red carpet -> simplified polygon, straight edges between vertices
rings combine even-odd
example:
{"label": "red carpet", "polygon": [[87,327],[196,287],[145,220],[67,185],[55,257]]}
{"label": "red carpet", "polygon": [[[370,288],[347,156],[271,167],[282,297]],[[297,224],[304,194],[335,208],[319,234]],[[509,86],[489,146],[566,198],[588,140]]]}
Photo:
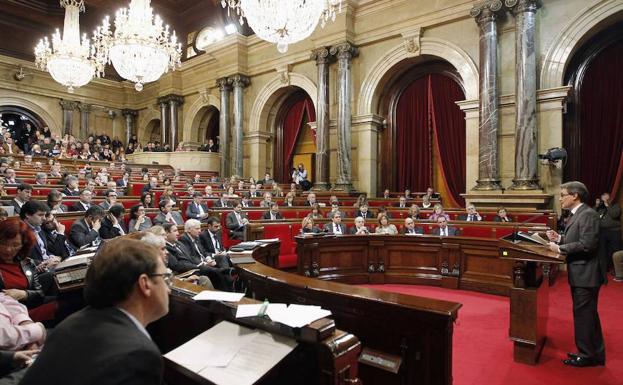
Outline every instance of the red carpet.
{"label": "red carpet", "polygon": [[509,298],[464,291],[423,286],[401,285],[365,285],[381,290],[453,301],[463,304],[454,331],[453,371],[454,385],[594,385],[618,385],[623,383],[623,283],[611,282],[600,291],[599,310],[606,346],[606,367],[579,368],[567,367],[561,363],[567,352],[576,352],[573,335],[572,310],[569,289],[565,275],[561,275],[550,291],[550,314],[548,328],[548,339],[538,366],[532,366],[515,363],[512,356],[512,344],[508,337],[509,313]]}

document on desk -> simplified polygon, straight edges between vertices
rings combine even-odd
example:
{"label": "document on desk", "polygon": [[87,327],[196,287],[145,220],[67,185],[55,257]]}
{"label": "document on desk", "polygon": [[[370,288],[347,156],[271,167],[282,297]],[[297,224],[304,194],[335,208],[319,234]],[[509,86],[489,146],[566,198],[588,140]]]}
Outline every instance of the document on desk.
{"label": "document on desk", "polygon": [[[236,318],[240,318],[258,316],[261,311],[264,304],[261,303],[257,304],[243,304],[237,305]],[[285,310],[288,306],[285,304],[268,304],[265,310],[265,314],[268,314],[270,312]]]}
{"label": "document on desk", "polygon": [[283,307],[269,308],[266,313],[274,322],[278,322],[291,327],[303,327],[317,320],[331,315],[331,311],[323,309],[319,306],[315,306],[291,304],[286,308]]}
{"label": "document on desk", "polygon": [[231,302],[238,302],[244,297],[244,293],[225,292],[213,290],[204,290],[192,298],[196,301],[207,300]]}
{"label": "document on desk", "polygon": [[226,321],[222,322],[165,355],[166,358],[186,368],[218,385],[250,385],[256,382],[295,348],[297,344],[295,340],[260,331],[254,330]]}

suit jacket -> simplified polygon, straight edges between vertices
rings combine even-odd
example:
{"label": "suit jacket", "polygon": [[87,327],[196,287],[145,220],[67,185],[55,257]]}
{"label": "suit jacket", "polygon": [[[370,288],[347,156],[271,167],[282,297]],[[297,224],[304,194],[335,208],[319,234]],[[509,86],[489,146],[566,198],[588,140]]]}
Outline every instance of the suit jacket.
{"label": "suit jacket", "polygon": [[90,228],[85,221],[84,218],[75,221],[72,225],[70,230],[69,239],[71,245],[76,249],[78,249],[83,246],[89,244],[98,238],[99,238],[99,233],[95,230]]}
{"label": "suit jacket", "polygon": [[120,179],[116,181],[116,185],[119,187],[123,187],[123,188],[127,187],[127,186],[129,182],[128,180],[127,182],[122,179],[124,178]]}
{"label": "suit jacket", "polygon": [[[109,202],[105,200],[103,202],[99,204],[100,207],[105,210],[109,210],[111,206]],[[117,202],[116,204],[118,204]]]}
{"label": "suit jacket", "polygon": [[50,385],[80,385],[84,384],[97,385],[127,384],[140,385],[158,385],[162,383],[163,362],[161,354],[154,342],[139,329],[125,313],[115,307],[96,309],[88,307],[68,317],[56,327],[47,339],[44,347],[32,366],[28,370],[20,384],[27,385],[43,384]]}
{"label": "suit jacket", "polygon": [[[201,220],[200,215],[199,209],[198,208],[194,202],[192,202],[187,206],[186,213],[186,217],[190,219],[190,218],[194,219]],[[208,213],[209,209],[207,205],[205,204],[201,204],[202,210],[203,208],[204,213]]]}
{"label": "suit jacket", "polygon": [[221,233],[219,232],[214,235],[219,244],[221,250],[216,250],[215,246],[212,241],[212,239],[209,233],[209,230],[205,230],[199,235],[199,240],[202,246],[208,253],[215,254],[219,251],[225,251]]}
{"label": "suit jacket", "polygon": [[[423,227],[419,226],[415,226],[414,228],[415,234],[424,234],[424,230]],[[406,227],[403,227],[402,234],[408,234],[407,229]]]}
{"label": "suit jacket", "polygon": [[81,201],[76,202],[76,203],[69,207],[69,211],[72,212],[76,212],[85,211],[87,210]]}
{"label": "suit jacket", "polygon": [[608,262],[606,259],[600,260],[598,251],[599,239],[599,215],[591,208],[585,204],[582,204],[568,221],[565,231],[561,238],[560,245],[561,254],[567,255],[568,280],[571,287],[597,287],[606,282],[606,278]]}
{"label": "suit jacket", "polygon": [[188,234],[184,234],[178,239],[178,244],[183,251],[183,254],[188,260],[196,265],[202,262],[204,258],[209,257],[209,253],[203,248],[199,239],[198,238],[194,244],[190,236]]}
{"label": "suit jacket", "polygon": [[78,190],[70,190],[70,189],[66,187],[61,190],[61,193],[65,195],[66,196],[78,196],[80,195],[80,191]]}
{"label": "suit jacket", "polygon": [[21,210],[21,206],[18,203],[15,198],[10,201],[10,202],[14,209],[14,213],[17,215],[19,215]]}
{"label": "suit jacket", "polygon": [[[323,225],[323,231],[330,233],[334,233],[334,223],[332,222],[330,222]],[[341,234],[344,234],[342,235],[348,234],[346,226],[342,223],[341,223],[338,225],[341,230]]]}
{"label": "suit jacket", "polygon": [[[106,216],[102,221],[101,226],[99,232],[101,239],[109,239],[117,237],[122,235],[122,234],[118,227],[113,227],[112,221]],[[123,223],[121,221],[120,224],[124,231],[124,235],[128,233],[128,232]]]}
{"label": "suit jacket", "polygon": [[[468,219],[468,214],[462,214],[458,216],[457,220],[463,221],[467,221]],[[481,221],[483,217],[476,215],[473,216],[473,221]]]}
{"label": "suit jacket", "polygon": [[360,216],[364,218],[373,218],[375,217],[373,213],[369,210],[365,213],[365,215],[359,210],[358,209],[355,215],[355,218]]}
{"label": "suit jacket", "polygon": [[507,215],[506,220],[504,220],[498,215],[496,215],[493,219],[494,222],[512,222],[512,220]]}
{"label": "suit jacket", "polygon": [[175,272],[182,273],[190,270],[197,269],[197,265],[202,261],[200,259],[196,260],[194,254],[189,254],[186,246],[182,245],[179,241],[171,245],[167,241],[166,248],[168,255],[168,267]]}
{"label": "suit jacket", "polygon": [[[12,153],[16,155],[19,153],[20,149],[13,143],[11,146]],[[5,143],[1,145],[4,150],[5,154],[9,154],[9,148],[8,144]]]}
{"label": "suit jacket", "polygon": [[232,206],[231,202],[227,201],[227,202],[224,206],[221,199],[219,199],[215,201],[213,206],[217,208],[221,208],[232,207]]}
{"label": "suit jacket", "polygon": [[[447,229],[448,236],[458,236],[459,234],[459,232],[457,228],[451,227],[448,226]],[[440,234],[440,229],[438,226],[433,229],[432,234],[435,235],[439,236]]]}
{"label": "suit jacket", "polygon": [[[165,223],[167,223],[166,216],[161,212],[159,212],[155,217],[153,221],[154,226],[155,225],[161,225]],[[183,225],[184,221],[181,215],[178,211],[171,211],[171,216],[177,225]]]}
{"label": "suit jacket", "polygon": [[67,238],[65,234],[54,231],[55,232],[50,232],[45,230],[41,232],[41,233],[45,240],[47,249],[49,254],[61,257],[63,260],[70,256],[70,252],[68,249],[69,245],[67,245]]}
{"label": "suit jacket", "polygon": [[[226,219],[226,228],[230,230],[231,231],[239,231],[241,230],[245,227],[239,223],[236,217],[235,212],[231,212],[227,214]],[[246,217],[246,215],[242,212],[240,213],[241,219],[247,218]]]}
{"label": "suit jacket", "polygon": [[[269,210],[262,215],[261,219],[266,220],[271,220],[271,214]],[[279,220],[283,219],[282,213],[278,212],[275,215],[276,219],[274,220]]]}

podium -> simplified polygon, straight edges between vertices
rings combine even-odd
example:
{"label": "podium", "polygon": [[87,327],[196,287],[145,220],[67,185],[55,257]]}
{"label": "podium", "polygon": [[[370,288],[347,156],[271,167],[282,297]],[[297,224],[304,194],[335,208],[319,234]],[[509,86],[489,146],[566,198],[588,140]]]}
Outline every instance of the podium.
{"label": "podium", "polygon": [[549,276],[553,265],[565,263],[565,257],[549,250],[547,246],[537,244],[524,240],[519,241],[513,240],[512,235],[499,240],[499,251],[501,259],[509,259],[515,261],[513,269],[513,284],[510,290],[510,322],[509,335],[514,344],[514,361],[531,365],[537,364],[547,338],[547,323],[549,312]]}

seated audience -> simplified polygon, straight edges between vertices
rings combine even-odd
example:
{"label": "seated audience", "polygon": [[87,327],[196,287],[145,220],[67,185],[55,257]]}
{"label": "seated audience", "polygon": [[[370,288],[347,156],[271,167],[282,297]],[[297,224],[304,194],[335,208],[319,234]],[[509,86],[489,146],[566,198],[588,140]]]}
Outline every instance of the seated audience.
{"label": "seated audience", "polygon": [[246,193],[242,195],[241,203],[243,207],[244,208],[248,208],[253,207],[253,203],[249,198],[248,193]]}
{"label": "seated audience", "polygon": [[152,189],[156,189],[158,186],[158,180],[156,177],[152,177],[149,179],[149,183],[144,186],[142,192],[143,193],[151,191]]}
{"label": "seated audience", "polygon": [[273,202],[272,201],[272,195],[270,192],[266,192],[263,194],[263,198],[264,198],[260,203],[260,207],[269,208],[270,208]]}
{"label": "seated audience", "polygon": [[109,208],[108,213],[104,217],[102,221],[101,226],[99,230],[100,237],[103,239],[109,239],[124,235],[128,232],[125,226],[123,218],[124,218],[125,210],[123,206],[119,204],[116,204]]}
{"label": "seated audience", "polygon": [[21,385],[40,385],[127,384],[157,385],[163,382],[163,363],[161,354],[145,329],[147,325],[167,314],[170,276],[156,248],[136,240],[124,239],[108,243],[90,265],[85,281],[84,296],[88,306],[64,320],[48,338],[43,349],[22,380]]}
{"label": "seated audience", "polygon": [[407,188],[408,189],[405,189],[404,193],[404,197],[408,200],[410,200],[414,198],[411,194],[411,190]]}
{"label": "seated audience", "polygon": [[342,235],[347,234],[346,227],[342,222],[342,216],[339,211],[335,211],[330,213],[331,223],[326,223],[323,227],[323,231],[330,233]]}
{"label": "seated audience", "polygon": [[383,198],[386,199],[390,199],[391,197],[390,191],[389,189],[385,189],[383,193]]}
{"label": "seated audience", "polygon": [[47,204],[50,210],[53,214],[69,212],[69,208],[63,204],[63,194],[57,190],[53,189],[48,193],[47,198]]}
{"label": "seated audience", "polygon": [[350,234],[361,235],[369,234],[369,231],[365,225],[365,221],[363,217],[357,216],[354,220],[354,225],[350,230]]}
{"label": "seated audience", "polygon": [[421,219],[420,216],[420,210],[419,206],[415,203],[413,203],[409,208],[408,213],[408,217],[413,218],[411,219],[417,220]]}
{"label": "seated audience", "polygon": [[321,211],[320,213],[320,208],[319,204],[315,204],[312,208],[311,212],[308,214],[311,218],[315,220],[322,219],[323,217]]}
{"label": "seated audience", "polygon": [[195,192],[193,195],[193,202],[187,205],[186,213],[186,217],[192,219],[200,220],[205,222],[209,216],[209,211],[208,207],[205,203],[201,192]]}
{"label": "seated audience", "polygon": [[472,204],[468,204],[466,207],[466,213],[458,216],[458,220],[467,221],[482,221],[482,218],[476,210],[475,206]]}
{"label": "seated audience", "polygon": [[509,217],[505,208],[504,207],[500,207],[497,211],[497,215],[493,218],[493,221],[498,222],[512,222],[511,218]]}
{"label": "seated audience", "polygon": [[359,208],[355,214],[355,217],[360,217],[368,219],[373,218],[375,217],[373,212],[369,209],[368,203],[364,203],[359,206]]}
{"label": "seated audience", "polygon": [[177,206],[177,198],[174,194],[174,191],[173,186],[165,186],[160,197],[161,201],[165,199],[166,199],[170,200],[173,205],[173,206]]}
{"label": "seated audience", "polygon": [[378,221],[379,225],[377,226],[375,231],[377,234],[396,235],[398,234],[398,230],[394,224],[389,223],[389,220],[386,215],[380,215],[378,219]]}
{"label": "seated audience", "polygon": [[200,234],[200,241],[202,245],[207,252],[215,255],[222,254],[226,252],[222,239],[221,230],[220,232],[221,227],[220,220],[215,217],[209,217],[207,221],[207,229]]}
{"label": "seated audience", "polygon": [[443,216],[439,216],[436,221],[438,225],[438,226],[433,229],[432,233],[433,235],[442,236],[455,236],[459,235],[459,233],[457,229],[453,227],[450,227],[446,224],[448,223],[447,218]]}
{"label": "seated audience", "polygon": [[236,202],[233,211],[227,214],[226,219],[226,227],[229,231],[230,238],[240,240],[244,240],[246,226],[247,226],[249,222],[244,212],[242,212],[242,206],[240,202]]}
{"label": "seated audience", "polygon": [[345,218],[347,216],[343,213],[345,212],[340,211],[339,204],[337,201],[335,201],[331,203],[331,211],[327,213],[327,218],[332,218],[335,213],[337,213],[343,218]]}
{"label": "seated audience", "polygon": [[225,208],[232,207],[232,204],[224,195],[214,202],[214,207],[217,208]]}
{"label": "seated audience", "polygon": [[422,208],[427,209],[431,207],[432,205],[432,204],[428,195],[424,195],[422,198]]}
{"label": "seated audience", "polygon": [[288,207],[295,207],[295,201],[294,203],[295,196],[296,195],[291,192],[288,192],[285,197],[285,199],[283,205],[283,206]]}
{"label": "seated audience", "polygon": [[277,203],[273,202],[270,207],[270,210],[264,213],[262,217],[263,220],[279,220],[284,219],[282,215],[279,211],[279,207]]}
{"label": "seated audience", "polygon": [[154,208],[153,197],[152,193],[150,192],[143,192],[140,199],[142,206],[146,208]]}
{"label": "seated audience", "polygon": [[105,212],[98,206],[91,206],[85,213],[83,218],[77,220],[72,224],[69,235],[69,242],[75,249],[79,249],[84,246],[97,246],[101,239],[99,235],[99,230],[101,227],[101,222]]}
{"label": "seated audience", "polygon": [[14,209],[15,214],[19,214],[23,205],[31,199],[32,193],[32,186],[28,184],[20,184],[17,186],[17,190],[15,198],[11,201],[11,205],[15,208]]}
{"label": "seated audience", "polygon": [[169,198],[165,198],[159,201],[159,206],[160,212],[156,216],[152,222],[156,225],[160,225],[167,222],[170,223],[174,223],[178,225],[184,224],[184,221],[181,215],[178,211],[173,211],[173,203]]}
{"label": "seated audience", "polygon": [[146,216],[145,207],[141,204],[139,204],[134,206],[130,209],[128,229],[130,233],[144,231],[154,226],[150,218]]}
{"label": "seated audience", "polygon": [[407,217],[405,220],[405,226],[404,224],[403,234],[407,235],[411,235],[424,234],[424,230],[423,227],[419,226],[415,227],[415,221],[412,217]]}
{"label": "seated audience", "polygon": [[217,196],[213,194],[212,186],[211,185],[207,185],[204,189],[204,194],[206,198],[213,198]]}
{"label": "seated audience", "polygon": [[444,211],[444,207],[440,204],[435,204],[434,208],[433,209],[433,213],[429,216],[429,220],[436,221],[439,217],[443,217],[448,221],[450,220],[450,216],[446,213]]}
{"label": "seated audience", "polygon": [[401,208],[406,208],[407,206],[406,198],[404,196],[400,196],[399,198],[399,202],[396,207]]}
{"label": "seated audience", "polygon": [[316,205],[317,204],[316,199],[316,194],[312,192],[310,192],[307,197],[307,200],[306,205],[312,207]]}
{"label": "seated audience", "polygon": [[70,175],[65,178],[65,188],[63,188],[60,192],[66,196],[79,196],[80,194],[79,185],[78,187],[79,182],[77,177]]}
{"label": "seated audience", "polygon": [[[14,169],[12,168],[7,168],[4,173],[5,178],[4,182],[7,184],[18,184],[22,183],[21,179],[16,178],[16,174]],[[17,162],[14,162],[14,167],[19,169],[19,165],[16,165]]]}
{"label": "seated audience", "polygon": [[422,197],[424,200],[425,196],[427,200],[428,198],[428,201],[441,198],[439,197],[441,196],[437,193],[435,193],[433,188],[428,186],[426,194],[425,193]]}
{"label": "seated audience", "polygon": [[63,261],[74,253],[74,249],[69,244],[65,232],[66,226],[57,221],[53,213],[47,210],[42,227],[44,236],[46,239],[46,247],[52,255],[60,256]]}
{"label": "seated audience", "polygon": [[357,199],[355,203],[354,202],[353,207],[358,208],[362,205],[365,204],[367,204],[367,199],[365,194],[360,194]]}
{"label": "seated audience", "polygon": [[47,206],[42,202],[33,200],[26,203],[22,208],[20,215],[21,220],[29,226],[35,237],[35,244],[30,253],[30,257],[37,267],[37,272],[45,272],[50,268],[52,268],[58,264],[62,258],[60,255],[55,255],[48,247],[48,239],[42,227],[46,217]]}
{"label": "seated audience", "polygon": [[35,176],[35,185],[48,185],[47,174],[43,172],[37,172]]}
{"label": "seated audience", "polygon": [[42,345],[46,336],[46,329],[44,325],[39,322],[33,322],[29,315],[26,307],[5,293],[0,293],[0,349],[14,351],[22,349],[35,349]]}

